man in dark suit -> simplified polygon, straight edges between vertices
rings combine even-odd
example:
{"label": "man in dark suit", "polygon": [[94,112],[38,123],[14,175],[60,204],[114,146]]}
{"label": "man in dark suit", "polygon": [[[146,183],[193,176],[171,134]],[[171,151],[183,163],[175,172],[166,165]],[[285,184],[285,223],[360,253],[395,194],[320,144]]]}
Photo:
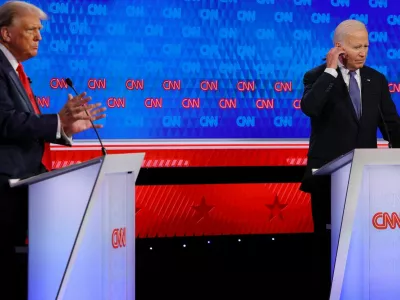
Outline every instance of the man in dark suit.
{"label": "man in dark suit", "polygon": [[94,121],[106,117],[102,112],[106,109],[100,108],[100,104],[87,104],[91,99],[83,93],[75,97],[69,95],[65,105],[58,114],[41,114],[30,86],[30,82],[22,66],[23,62],[37,55],[40,40],[41,20],[46,19],[46,14],[36,6],[20,1],[13,1],[0,5],[0,228],[2,240],[0,244],[0,297],[6,299],[17,299],[21,298],[16,293],[16,283],[17,275],[14,245],[23,243],[26,237],[27,223],[27,189],[10,189],[8,179],[27,177],[41,173],[51,169],[50,143],[71,145],[72,135],[88,129],[92,127],[90,120]]}
{"label": "man in dark suit", "polygon": [[326,224],[330,224],[330,178],[316,176],[312,178],[312,169],[317,169],[336,158],[356,148],[377,148],[377,129],[379,128],[386,140],[390,141],[393,147],[400,147],[400,119],[389,92],[388,83],[384,75],[369,67],[365,66],[369,46],[368,33],[363,23],[355,20],[347,20],[338,25],[334,34],[334,46],[326,56],[326,63],[307,72],[304,76],[304,92],[301,102],[301,109],[311,120],[311,131],[306,172],[300,189],[311,194],[311,201],[315,240],[314,251],[314,268],[316,284],[320,290],[319,299],[328,299],[330,288],[330,236],[326,229]]}

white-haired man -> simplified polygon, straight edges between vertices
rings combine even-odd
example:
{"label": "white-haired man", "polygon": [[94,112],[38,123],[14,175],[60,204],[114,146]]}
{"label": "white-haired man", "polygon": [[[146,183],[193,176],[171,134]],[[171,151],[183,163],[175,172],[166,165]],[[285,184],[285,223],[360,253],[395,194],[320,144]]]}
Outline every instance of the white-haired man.
{"label": "white-haired man", "polygon": [[[330,224],[330,178],[315,178],[311,176],[312,169],[319,168],[330,161],[356,148],[377,148],[377,129],[379,128],[385,139],[391,142],[393,147],[400,147],[400,119],[394,103],[391,98],[387,80],[384,75],[369,67],[365,66],[369,44],[368,33],[364,24],[355,20],[346,20],[339,24],[334,33],[334,47],[328,52],[325,63],[307,72],[304,76],[304,92],[301,102],[301,109],[311,120],[311,131],[306,172],[300,189],[311,194],[312,213],[314,224],[315,241],[314,250],[314,267],[316,286],[320,287],[323,294],[319,294],[318,299],[328,299],[330,288],[330,238],[326,231],[326,224]],[[384,121],[388,124],[386,131]]]}
{"label": "white-haired man", "polygon": [[[102,113],[105,108],[100,108],[100,104],[88,104],[90,97],[86,97],[85,93],[75,97],[69,95],[65,105],[58,114],[41,114],[30,86],[30,82],[22,66],[23,62],[36,56],[38,52],[39,44],[42,38],[40,32],[42,27],[41,21],[47,18],[46,14],[36,6],[22,1],[10,1],[0,6],[0,227],[2,239],[0,246],[0,290],[1,298],[8,299],[17,299],[25,297],[16,295],[16,290],[20,291],[23,287],[16,289],[16,267],[14,245],[25,239],[27,219],[27,194],[25,189],[9,189],[8,179],[31,176],[51,169],[51,161],[49,143],[56,143],[70,145],[72,135],[91,128],[90,118],[94,121],[106,117]],[[85,106],[89,112],[87,116],[84,110]]]}

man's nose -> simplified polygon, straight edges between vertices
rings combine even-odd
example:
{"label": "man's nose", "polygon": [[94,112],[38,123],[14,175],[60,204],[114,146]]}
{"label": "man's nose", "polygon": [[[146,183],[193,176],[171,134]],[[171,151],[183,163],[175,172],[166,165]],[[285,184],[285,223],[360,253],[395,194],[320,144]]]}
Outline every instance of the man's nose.
{"label": "man's nose", "polygon": [[35,37],[35,41],[41,41],[42,39],[42,37],[40,31],[37,31]]}

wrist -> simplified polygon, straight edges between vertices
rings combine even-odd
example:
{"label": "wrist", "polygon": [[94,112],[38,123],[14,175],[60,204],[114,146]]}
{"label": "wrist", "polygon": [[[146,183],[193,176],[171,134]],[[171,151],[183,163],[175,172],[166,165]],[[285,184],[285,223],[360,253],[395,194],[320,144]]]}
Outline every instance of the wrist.
{"label": "wrist", "polygon": [[71,137],[73,135],[71,130],[70,130],[66,127],[62,127],[62,130],[65,135],[69,137]]}
{"label": "wrist", "polygon": [[68,126],[65,125],[66,123],[63,117],[62,113],[58,113],[59,128],[61,128],[61,131],[68,135],[69,133],[69,131]]}

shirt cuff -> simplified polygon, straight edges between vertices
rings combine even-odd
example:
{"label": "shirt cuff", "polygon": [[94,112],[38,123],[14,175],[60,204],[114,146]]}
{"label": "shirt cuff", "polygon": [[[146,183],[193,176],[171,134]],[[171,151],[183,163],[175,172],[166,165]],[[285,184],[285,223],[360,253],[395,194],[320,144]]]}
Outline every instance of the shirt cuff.
{"label": "shirt cuff", "polygon": [[61,126],[61,122],[58,114],[57,113],[58,121],[57,130],[56,139],[61,139],[61,137],[65,140],[68,145],[72,145],[73,141],[72,137],[68,137],[65,133]]}
{"label": "shirt cuff", "polygon": [[332,68],[327,68],[326,67],[325,72],[335,77],[335,79],[338,75],[338,73],[336,69]]}
{"label": "shirt cuff", "polygon": [[61,123],[59,115],[57,114],[58,121],[57,126],[57,128],[56,139],[60,139],[61,137]]}

